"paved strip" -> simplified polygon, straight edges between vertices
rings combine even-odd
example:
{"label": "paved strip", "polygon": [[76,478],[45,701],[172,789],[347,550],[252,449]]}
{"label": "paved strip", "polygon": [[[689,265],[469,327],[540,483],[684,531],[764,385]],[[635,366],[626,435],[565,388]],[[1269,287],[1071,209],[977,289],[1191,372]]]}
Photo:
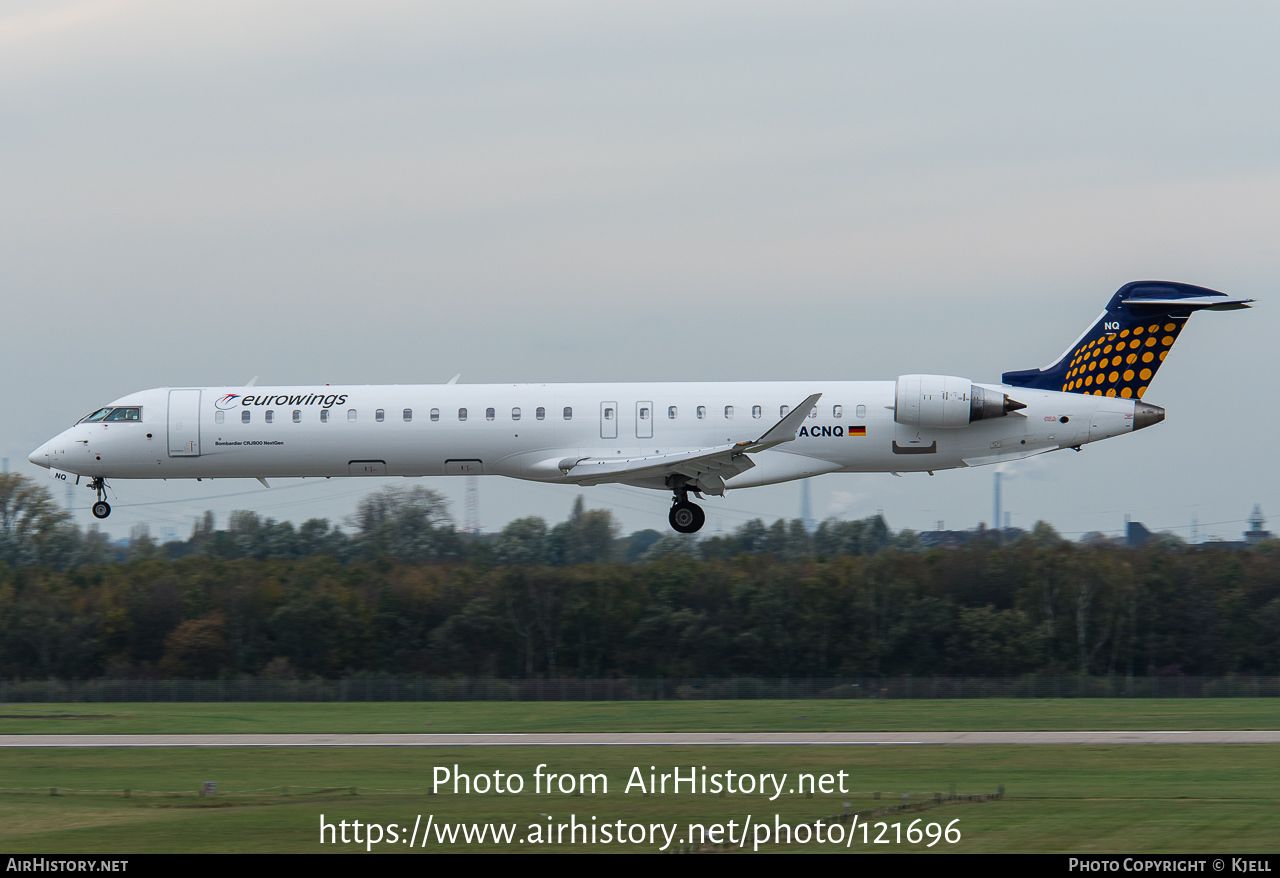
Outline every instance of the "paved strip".
{"label": "paved strip", "polygon": [[25,747],[339,747],[378,746],[704,746],[781,745],[801,746],[1038,745],[1205,744],[1280,744],[1280,730],[1152,731],[987,731],[858,733],[854,732],[646,733],[417,734],[221,734],[89,735],[67,734],[31,735],[0,735],[0,748]]}

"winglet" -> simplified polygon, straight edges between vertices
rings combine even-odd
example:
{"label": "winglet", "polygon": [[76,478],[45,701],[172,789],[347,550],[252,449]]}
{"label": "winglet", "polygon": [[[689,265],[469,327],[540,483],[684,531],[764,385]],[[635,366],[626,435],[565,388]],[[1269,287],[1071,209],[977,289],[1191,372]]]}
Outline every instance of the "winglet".
{"label": "winglet", "polygon": [[815,393],[806,398],[799,406],[792,410],[763,435],[752,443],[740,443],[745,446],[744,451],[754,452],[763,450],[794,440],[803,421],[809,414],[821,397],[822,393]]}

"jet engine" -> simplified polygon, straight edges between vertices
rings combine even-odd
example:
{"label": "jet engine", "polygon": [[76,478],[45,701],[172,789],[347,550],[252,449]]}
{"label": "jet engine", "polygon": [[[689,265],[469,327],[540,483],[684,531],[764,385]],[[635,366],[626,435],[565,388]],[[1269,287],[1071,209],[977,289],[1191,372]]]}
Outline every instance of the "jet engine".
{"label": "jet engine", "polygon": [[1013,411],[1026,408],[1026,405],[1011,399],[1006,394],[981,387],[964,378],[949,376],[916,374],[900,376],[896,383],[895,406],[895,422],[914,428],[959,428],[977,421],[1006,416]]}

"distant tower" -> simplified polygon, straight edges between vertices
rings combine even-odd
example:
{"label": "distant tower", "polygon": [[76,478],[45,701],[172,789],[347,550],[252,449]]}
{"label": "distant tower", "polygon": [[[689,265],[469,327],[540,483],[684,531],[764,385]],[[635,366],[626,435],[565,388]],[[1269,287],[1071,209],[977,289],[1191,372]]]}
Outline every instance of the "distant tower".
{"label": "distant tower", "polygon": [[807,531],[813,531],[813,525],[811,509],[810,484],[808,479],[802,479],[800,485],[801,490],[799,516],[804,526]]}
{"label": "distant tower", "polygon": [[466,485],[464,512],[464,532],[475,534],[480,533],[479,511],[478,478],[474,476],[467,476]]}
{"label": "distant tower", "polygon": [[1264,529],[1266,520],[1261,511],[1260,504],[1256,504],[1248,519],[1250,529],[1243,534],[1246,543],[1254,543],[1275,538],[1272,533]]}
{"label": "distant tower", "polygon": [[2,472],[6,474],[9,473],[9,458],[5,456],[2,460]]}
{"label": "distant tower", "polygon": [[1191,532],[1190,541],[1193,545],[1199,543],[1198,517],[1194,514],[1191,525]]}
{"label": "distant tower", "polygon": [[993,516],[993,527],[999,530],[1002,520],[1001,516],[1002,510],[1001,485],[1002,473],[996,470],[993,477],[994,481]]}

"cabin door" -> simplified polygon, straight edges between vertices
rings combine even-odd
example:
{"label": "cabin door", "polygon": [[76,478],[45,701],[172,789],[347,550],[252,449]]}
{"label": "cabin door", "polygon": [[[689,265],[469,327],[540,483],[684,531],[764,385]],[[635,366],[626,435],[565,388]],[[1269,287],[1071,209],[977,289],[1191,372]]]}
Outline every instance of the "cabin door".
{"label": "cabin door", "polygon": [[192,457],[201,455],[199,430],[201,390],[171,390],[169,394],[168,411],[168,452],[170,457]]}

